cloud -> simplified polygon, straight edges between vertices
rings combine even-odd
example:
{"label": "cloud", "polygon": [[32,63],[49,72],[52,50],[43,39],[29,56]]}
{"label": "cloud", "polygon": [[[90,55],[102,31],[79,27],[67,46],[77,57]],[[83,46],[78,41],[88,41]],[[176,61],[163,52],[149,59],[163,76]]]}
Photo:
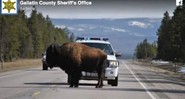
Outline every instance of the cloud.
{"label": "cloud", "polygon": [[63,29],[67,27],[68,26],[62,25],[55,25],[55,27]]}
{"label": "cloud", "polygon": [[74,31],[72,30],[77,30],[73,27],[67,27],[68,29]]}
{"label": "cloud", "polygon": [[[62,29],[67,28],[71,31],[80,31],[78,32],[85,31],[87,28],[83,26],[74,25],[76,26],[70,26],[60,25],[56,25],[54,26]],[[93,27],[88,27],[91,29]],[[82,29],[82,27],[83,27],[83,28]]]}
{"label": "cloud", "polygon": [[102,28],[104,31],[105,32],[112,32],[110,31],[117,32],[124,32],[122,33],[127,32],[128,32],[128,31],[122,28],[110,27],[105,26],[101,25],[97,25],[87,24],[76,24],[78,25],[69,26],[61,25],[57,25],[54,27],[63,28],[61,29],[67,28],[72,31],[76,31],[80,32],[94,29],[100,27],[98,28]]}
{"label": "cloud", "polygon": [[151,28],[153,26],[149,23],[147,23],[136,21],[131,21],[127,23],[129,24],[127,25],[131,26],[135,26],[141,28]]}
{"label": "cloud", "polygon": [[112,31],[122,32],[126,32],[126,30],[121,28],[111,28]]}
{"label": "cloud", "polygon": [[144,37],[144,35],[137,33],[133,33],[134,36],[140,37]]}
{"label": "cloud", "polygon": [[104,32],[112,32],[110,31],[117,32],[128,32],[128,31],[122,28],[109,27],[105,26],[98,26],[102,28],[103,28]]}
{"label": "cloud", "polygon": [[96,28],[96,26],[95,25],[87,24],[79,24],[75,26],[78,27],[90,30]]}
{"label": "cloud", "polygon": [[69,30],[74,31],[85,31],[85,29],[77,27],[67,27]]}
{"label": "cloud", "polygon": [[75,30],[80,31],[84,31],[86,30],[82,28],[78,28]]}

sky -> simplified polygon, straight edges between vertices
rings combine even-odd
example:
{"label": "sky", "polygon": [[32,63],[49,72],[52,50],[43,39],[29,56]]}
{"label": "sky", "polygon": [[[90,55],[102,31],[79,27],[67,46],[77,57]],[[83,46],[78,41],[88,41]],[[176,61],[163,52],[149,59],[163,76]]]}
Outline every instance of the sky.
{"label": "sky", "polygon": [[151,41],[151,43],[157,40],[157,36],[156,33],[161,21],[161,18],[130,18],[126,19],[52,19],[53,24],[54,23],[56,27],[63,28],[67,27],[71,32],[73,32],[76,37],[104,37],[109,38],[110,43],[112,44],[115,50],[127,55],[130,54],[131,56],[134,52],[136,45],[140,42],[147,38],[150,43]]}
{"label": "sky", "polygon": [[[155,18],[159,18],[163,17],[163,13],[166,11],[168,11],[171,17],[173,14],[173,12],[176,6],[176,1],[174,0],[87,0],[85,1],[92,2],[92,4],[87,6],[87,5],[80,5],[76,6],[72,5],[63,6],[65,5],[55,6],[36,6],[37,10],[43,14],[44,16],[49,15],[51,19],[52,18],[71,19],[90,19],[109,18],[113,18],[111,19],[120,18],[139,18],[144,17]],[[27,11],[27,15],[29,16],[30,12],[31,11]],[[66,0],[60,0],[63,1],[68,1]],[[47,0],[50,1],[52,1],[51,0]]]}

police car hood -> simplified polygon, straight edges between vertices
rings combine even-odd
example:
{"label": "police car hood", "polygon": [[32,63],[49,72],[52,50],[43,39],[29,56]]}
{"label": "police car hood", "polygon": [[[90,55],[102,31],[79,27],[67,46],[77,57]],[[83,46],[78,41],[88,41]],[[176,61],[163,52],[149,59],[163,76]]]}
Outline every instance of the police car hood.
{"label": "police car hood", "polygon": [[117,60],[115,56],[116,55],[107,55],[107,60]]}

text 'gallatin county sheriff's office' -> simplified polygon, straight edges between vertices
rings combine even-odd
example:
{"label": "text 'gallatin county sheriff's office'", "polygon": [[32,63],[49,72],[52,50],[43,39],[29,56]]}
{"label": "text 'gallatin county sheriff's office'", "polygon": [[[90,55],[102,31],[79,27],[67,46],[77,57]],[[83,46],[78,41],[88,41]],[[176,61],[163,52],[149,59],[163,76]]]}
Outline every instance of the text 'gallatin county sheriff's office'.
{"label": "text 'gallatin county sheriff's office'", "polygon": [[60,0],[56,1],[44,1],[40,0],[42,1],[20,1],[20,5],[25,6],[34,6],[38,5],[43,6],[57,6],[64,5],[62,6],[71,5],[83,5],[81,6],[85,5],[84,6],[92,5],[92,1],[85,1],[81,0],[77,1],[70,0],[72,1],[64,1]]}

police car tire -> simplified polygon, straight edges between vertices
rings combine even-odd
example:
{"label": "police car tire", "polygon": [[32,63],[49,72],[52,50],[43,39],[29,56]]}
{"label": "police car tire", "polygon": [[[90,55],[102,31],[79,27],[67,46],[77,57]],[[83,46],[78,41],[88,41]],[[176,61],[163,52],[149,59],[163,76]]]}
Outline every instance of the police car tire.
{"label": "police car tire", "polygon": [[43,64],[43,68],[41,69],[45,70],[48,70],[48,68],[46,64]]}
{"label": "police car tire", "polygon": [[115,80],[108,80],[108,84],[112,86],[117,86],[118,84],[118,77],[116,77]]}
{"label": "police car tire", "polygon": [[115,80],[112,81],[111,85],[114,86],[118,86],[118,77],[116,77]]}

